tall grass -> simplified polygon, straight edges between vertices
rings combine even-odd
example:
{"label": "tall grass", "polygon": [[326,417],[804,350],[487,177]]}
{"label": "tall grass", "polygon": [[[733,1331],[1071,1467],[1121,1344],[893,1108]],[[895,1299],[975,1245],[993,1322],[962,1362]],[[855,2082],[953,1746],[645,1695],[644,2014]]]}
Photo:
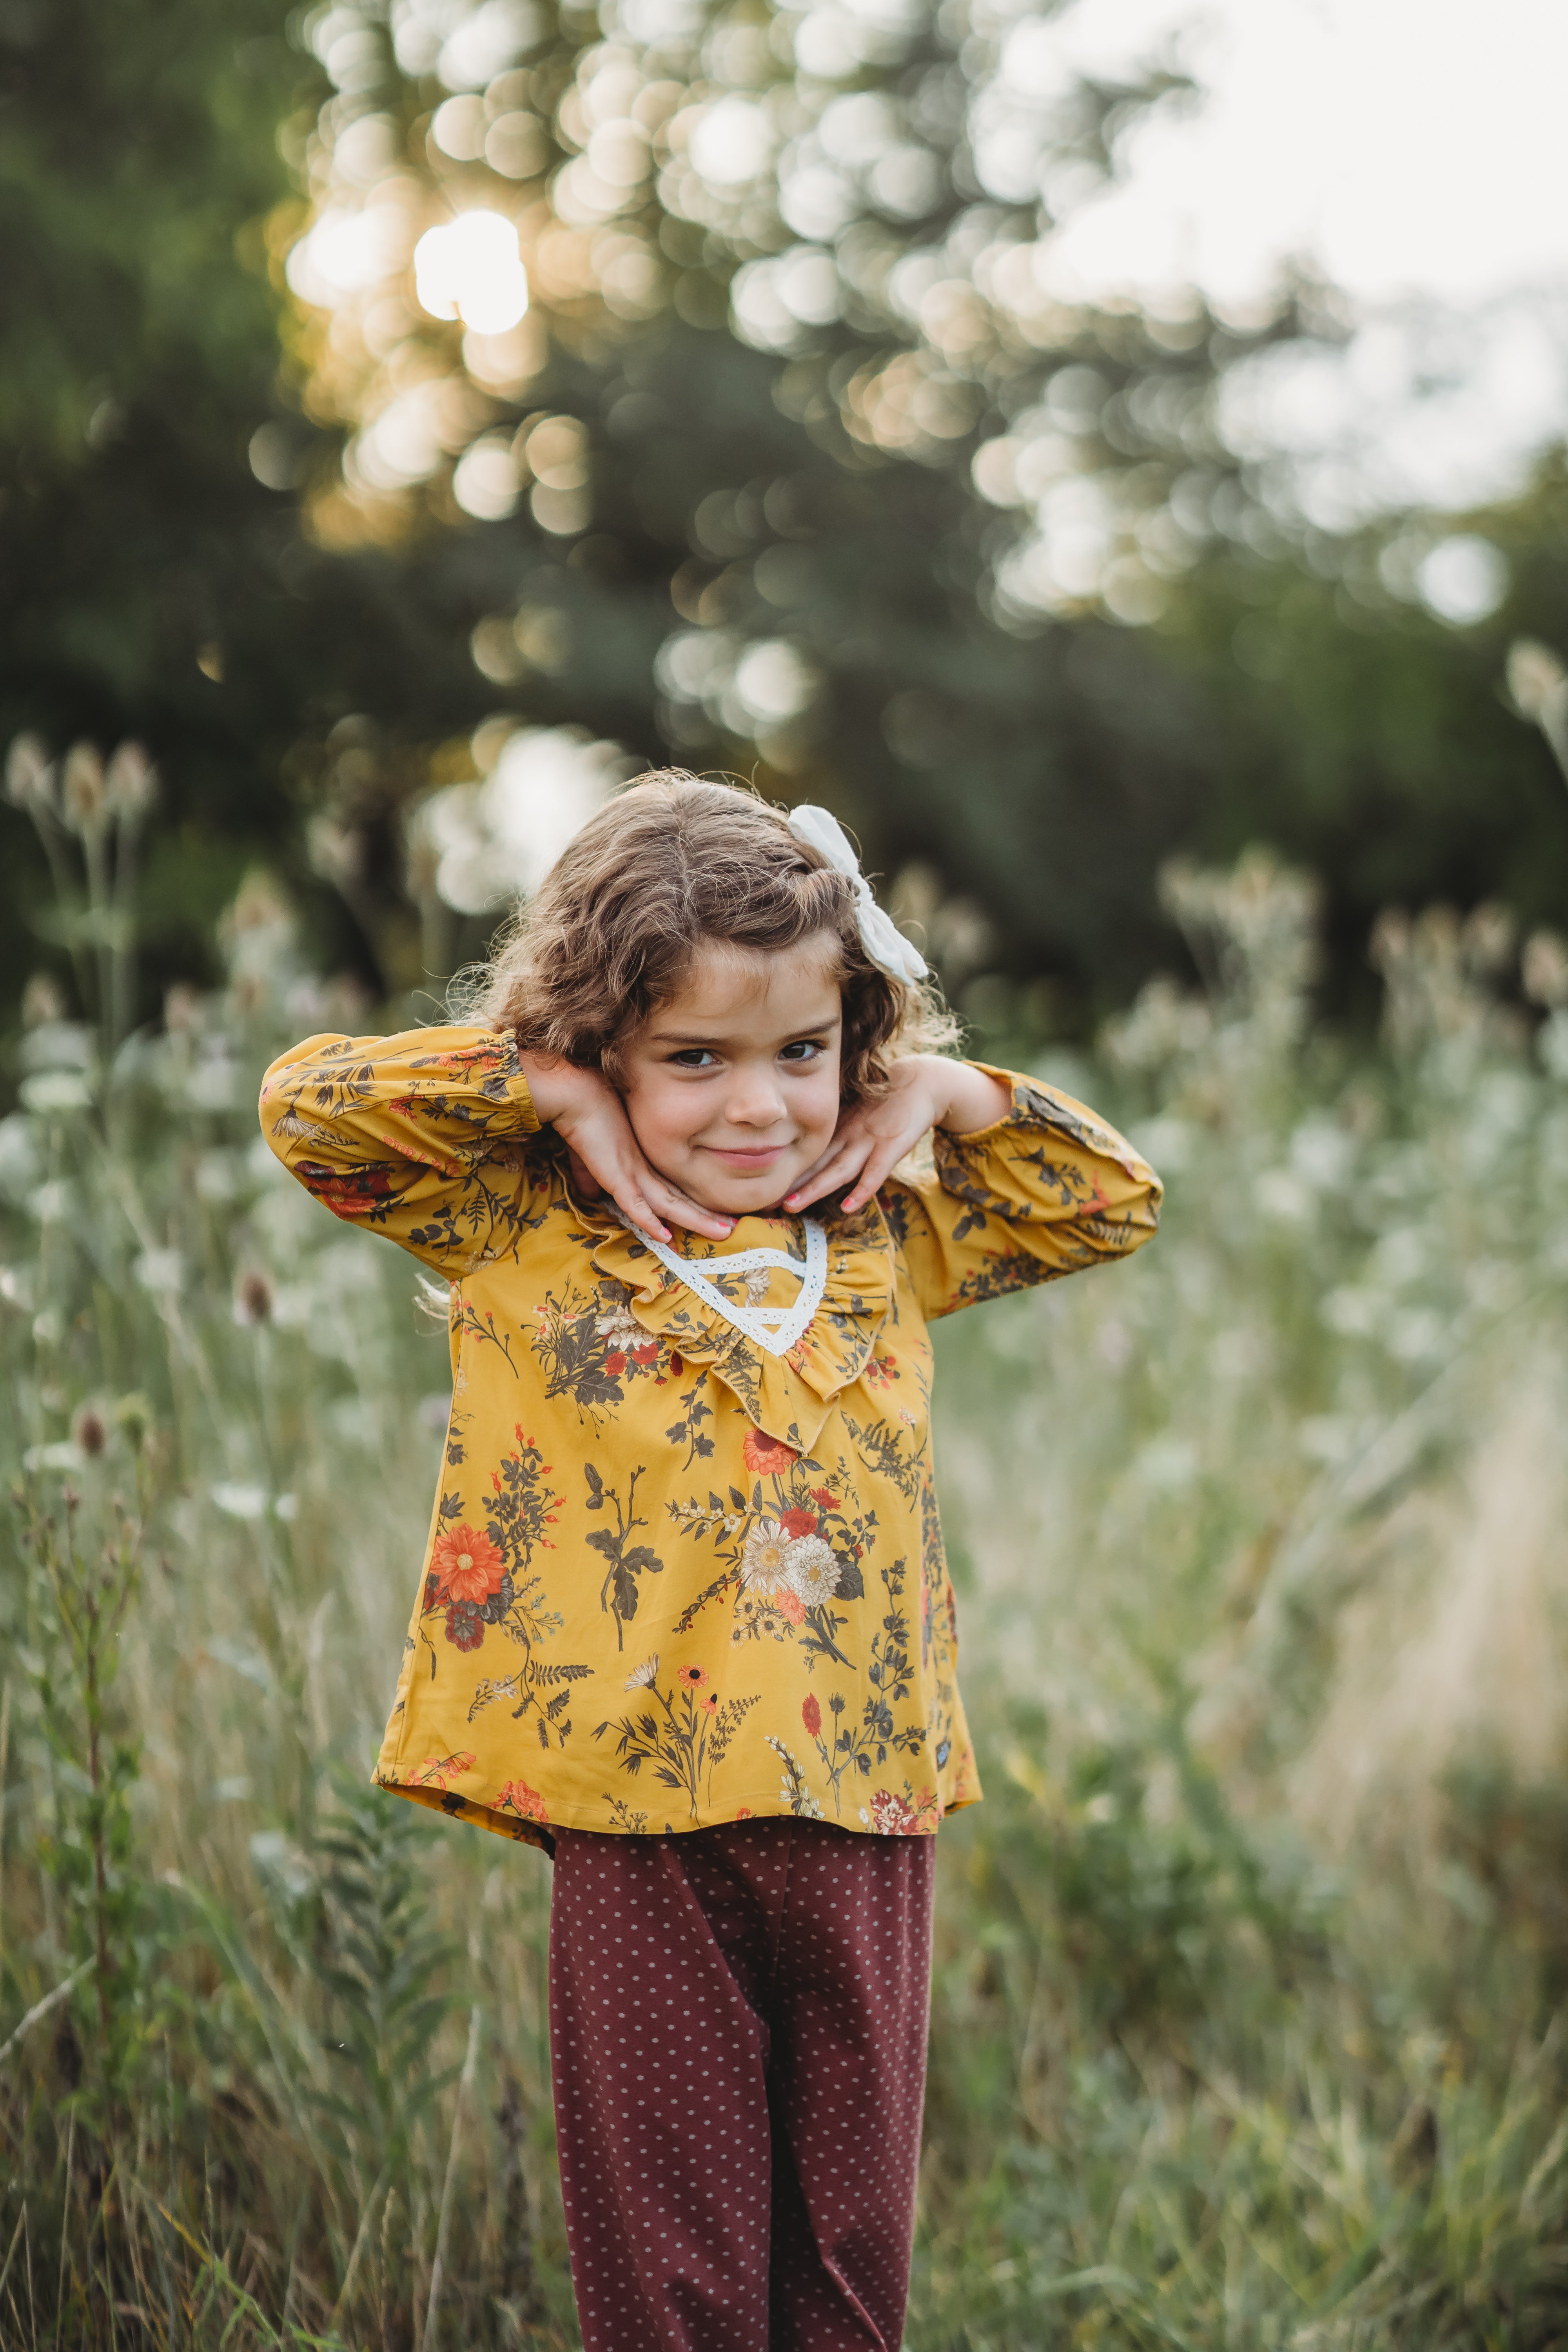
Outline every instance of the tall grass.
{"label": "tall grass", "polygon": [[[1311,893],[1256,858],[1231,875],[1172,877],[1208,992],[1152,989],[1085,1066],[1026,1043],[1010,1049],[1127,1122],[1172,1181],[1164,1235],[1130,1266],[962,1317],[942,1334],[940,1446],[989,1801],[946,1828],[912,2352],[1035,2352],[1054,2346],[1553,2347],[1568,2337],[1568,2148],[1560,2004],[1568,1905],[1562,1429],[1568,1244],[1568,954],[1542,940],[1519,961],[1500,917],[1384,925],[1387,1047],[1355,1055],[1310,1025]],[[287,908],[257,882],[227,921],[228,985],[174,1003],[164,1033],[118,1044],[35,996],[16,1114],[0,1124],[6,1530],[0,1557],[0,2342],[32,2347],[555,2347],[575,2343],[549,2114],[542,1972],[549,1867],[540,1857],[380,1798],[364,1780],[395,1674],[446,1405],[446,1340],[395,1252],[335,1224],[282,1177],[254,1133],[255,1079],[280,1040],[367,1019],[299,968]]]}

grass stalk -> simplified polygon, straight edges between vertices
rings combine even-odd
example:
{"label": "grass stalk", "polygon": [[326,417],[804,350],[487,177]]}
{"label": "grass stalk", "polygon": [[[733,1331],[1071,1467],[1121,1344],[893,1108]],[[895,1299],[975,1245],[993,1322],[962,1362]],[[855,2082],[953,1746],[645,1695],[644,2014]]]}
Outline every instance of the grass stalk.
{"label": "grass stalk", "polygon": [[470,2013],[467,2048],[455,2105],[440,2201],[436,2250],[432,2266],[422,2340],[422,2352],[436,2352],[437,2336],[455,2200],[461,2130],[465,2107],[472,2090],[480,2037],[482,2011],[477,2003]]}

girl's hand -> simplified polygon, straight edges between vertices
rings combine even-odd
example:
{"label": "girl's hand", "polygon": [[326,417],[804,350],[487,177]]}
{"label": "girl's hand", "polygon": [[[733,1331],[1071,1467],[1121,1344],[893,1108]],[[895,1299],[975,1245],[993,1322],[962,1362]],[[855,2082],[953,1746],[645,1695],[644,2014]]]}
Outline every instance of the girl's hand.
{"label": "girl's hand", "polygon": [[638,1145],[620,1098],[600,1073],[548,1056],[522,1054],[519,1058],[540,1120],[553,1127],[570,1147],[574,1175],[585,1194],[610,1196],[632,1225],[666,1244],[672,1238],[665,1219],[710,1238],[722,1240],[733,1230],[733,1219],[697,1204],[648,1164]]}
{"label": "girl's hand", "polygon": [[896,1163],[935,1125],[961,1134],[988,1126],[1005,1116],[1011,1104],[1007,1087],[980,1069],[939,1055],[910,1055],[892,1063],[887,1093],[842,1117],[830,1150],[798,1182],[783,1205],[796,1213],[826,1194],[852,1182],[843,1204],[846,1213],[857,1210],[876,1192]]}

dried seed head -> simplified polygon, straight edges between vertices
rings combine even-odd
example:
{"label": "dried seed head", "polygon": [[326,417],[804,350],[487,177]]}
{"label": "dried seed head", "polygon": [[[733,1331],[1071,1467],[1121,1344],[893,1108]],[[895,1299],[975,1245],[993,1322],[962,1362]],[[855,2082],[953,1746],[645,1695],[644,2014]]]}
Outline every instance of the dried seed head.
{"label": "dried seed head", "polygon": [[1518,639],[1510,646],[1507,659],[1506,676],[1509,693],[1521,716],[1539,725],[1551,709],[1554,701],[1568,697],[1568,674],[1560,656],[1546,646],[1533,639]]}
{"label": "dried seed head", "polygon": [[235,1307],[235,1320],[245,1325],[259,1325],[270,1321],[273,1308],[272,1286],[265,1274],[253,1270],[245,1274],[238,1284]]}
{"label": "dried seed head", "polygon": [[165,992],[163,1008],[165,1027],[172,1034],[194,1032],[200,1024],[203,1000],[200,992],[187,982],[174,982]]}
{"label": "dried seed head", "polygon": [[1547,1007],[1557,1007],[1568,1002],[1568,945],[1557,932],[1542,929],[1529,939],[1523,950],[1521,978],[1525,993],[1532,1002]]}
{"label": "dried seed head", "polygon": [[83,740],[73,745],[66,756],[62,783],[62,798],[66,821],[79,836],[93,831],[101,822],[105,813],[104,772],[101,757],[95,746]]}
{"label": "dried seed head", "polygon": [[150,811],[156,794],[157,772],[144,747],[132,740],[121,742],[110,757],[103,780],[105,797],[112,812],[122,824],[135,824]]}
{"label": "dried seed head", "polygon": [[26,983],[22,999],[21,1016],[25,1028],[34,1028],[64,1021],[67,1013],[66,1001],[60,988],[51,975],[41,971],[33,973]]}
{"label": "dried seed head", "polygon": [[88,1407],[77,1415],[73,1432],[76,1444],[84,1456],[92,1459],[102,1454],[107,1441],[107,1432],[103,1422],[96,1412]]}
{"label": "dried seed head", "polygon": [[153,1424],[153,1409],[147,1398],[140,1391],[122,1396],[114,1405],[112,1416],[115,1423],[123,1433],[133,1449],[140,1450]]}
{"label": "dried seed head", "polygon": [[40,739],[33,733],[24,733],[13,739],[5,760],[5,786],[6,795],[16,806],[32,809],[41,805],[53,807],[56,772]]}

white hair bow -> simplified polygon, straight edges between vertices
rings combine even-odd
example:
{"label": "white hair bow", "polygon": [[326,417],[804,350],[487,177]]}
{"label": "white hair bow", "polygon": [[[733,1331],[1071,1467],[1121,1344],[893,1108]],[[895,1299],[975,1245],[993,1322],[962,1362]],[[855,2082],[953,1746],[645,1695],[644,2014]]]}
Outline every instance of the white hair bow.
{"label": "white hair bow", "polygon": [[791,833],[823,856],[830,866],[851,880],[856,892],[858,933],[868,958],[888,974],[913,984],[927,977],[927,962],[879,905],[862,873],[854,850],[837,819],[826,808],[804,803],[791,811],[788,821]]}

